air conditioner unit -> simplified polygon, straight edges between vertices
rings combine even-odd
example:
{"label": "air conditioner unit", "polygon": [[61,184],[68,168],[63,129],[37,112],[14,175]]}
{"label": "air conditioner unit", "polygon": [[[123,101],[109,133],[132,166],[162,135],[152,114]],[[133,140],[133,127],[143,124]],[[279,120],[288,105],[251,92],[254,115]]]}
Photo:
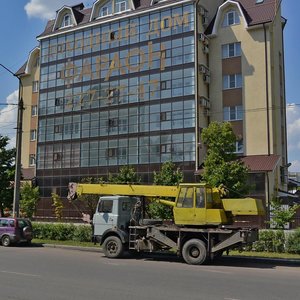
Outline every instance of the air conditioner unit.
{"label": "air conditioner unit", "polygon": [[207,11],[203,8],[205,7],[199,6],[199,14],[203,16],[205,16],[206,12]]}
{"label": "air conditioner unit", "polygon": [[210,76],[208,75],[203,75],[203,79],[206,84],[210,84]]}
{"label": "air conditioner unit", "polygon": [[203,33],[200,33],[199,35],[199,39],[204,45],[208,45],[209,44],[209,40],[207,36]]}
{"label": "air conditioner unit", "polygon": [[200,65],[199,68],[199,72],[203,74],[206,74],[207,73],[207,69],[204,65]]}
{"label": "air conditioner unit", "polygon": [[204,47],[203,45],[202,51],[203,49],[203,53],[208,54],[209,52],[209,48],[206,44]]}
{"label": "air conditioner unit", "polygon": [[200,101],[199,101],[201,106],[208,109],[210,108],[210,100],[203,96],[201,98],[200,96]]}

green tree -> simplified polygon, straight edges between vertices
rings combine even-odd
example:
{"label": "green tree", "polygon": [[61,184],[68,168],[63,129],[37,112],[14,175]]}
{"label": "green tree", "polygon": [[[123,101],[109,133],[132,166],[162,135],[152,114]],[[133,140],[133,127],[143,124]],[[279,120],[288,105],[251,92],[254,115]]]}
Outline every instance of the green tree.
{"label": "green tree", "polygon": [[207,154],[204,161],[204,172],[202,176],[204,181],[215,187],[226,186],[228,197],[236,198],[246,194],[249,192],[249,185],[247,184],[248,172],[248,168],[239,160],[234,152],[237,139],[233,132],[231,124],[228,122],[221,123],[217,122],[212,122],[207,128],[203,129],[201,136],[203,142],[207,147]]}
{"label": "green tree", "polygon": [[119,170],[119,173],[115,175],[109,174],[108,182],[119,184],[125,184],[123,183],[130,184],[135,184],[140,183],[141,179],[136,173],[135,169],[131,166],[125,165],[126,166],[122,166]]}
{"label": "green tree", "polygon": [[9,137],[0,135],[0,207],[1,215],[3,215],[5,208],[12,209],[13,199],[13,186],[12,182],[14,181],[15,167],[15,149],[7,149],[9,141]]}
{"label": "green tree", "polygon": [[270,222],[274,227],[280,229],[284,229],[285,225],[286,225],[291,222],[292,222],[298,208],[299,210],[300,206],[300,205],[294,205],[286,207],[282,206],[282,204],[281,200],[277,198],[273,198],[271,201],[271,212],[272,216]]}
{"label": "green tree", "polygon": [[[160,172],[155,172],[154,170],[154,183],[157,185],[165,185],[170,186],[177,185],[183,181],[183,174],[180,170],[180,169],[176,167],[174,163],[170,161],[168,161],[164,163],[163,164]],[[168,206],[159,203],[153,202],[152,202],[148,204],[148,211],[149,215],[153,218],[166,219],[172,219],[173,215],[172,208]]]}
{"label": "green tree", "polygon": [[32,218],[36,210],[36,207],[39,200],[39,188],[37,187],[32,187],[30,183],[29,182],[25,182],[21,187],[20,194],[20,208],[22,212],[25,217]]}
{"label": "green tree", "polygon": [[51,195],[53,203],[52,206],[54,207],[54,211],[55,217],[59,220],[61,220],[63,215],[63,209],[64,207],[63,202],[60,196],[55,193],[52,193]]}

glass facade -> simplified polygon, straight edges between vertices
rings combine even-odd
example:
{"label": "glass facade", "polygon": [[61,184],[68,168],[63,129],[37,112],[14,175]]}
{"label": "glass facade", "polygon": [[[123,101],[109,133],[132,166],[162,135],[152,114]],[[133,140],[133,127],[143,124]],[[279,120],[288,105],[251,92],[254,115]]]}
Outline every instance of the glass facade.
{"label": "glass facade", "polygon": [[82,29],[41,40],[41,62],[37,170],[117,166],[124,165],[159,164],[168,160],[180,163],[188,162],[194,165],[195,157],[195,74],[194,6],[189,4],[134,16]]}

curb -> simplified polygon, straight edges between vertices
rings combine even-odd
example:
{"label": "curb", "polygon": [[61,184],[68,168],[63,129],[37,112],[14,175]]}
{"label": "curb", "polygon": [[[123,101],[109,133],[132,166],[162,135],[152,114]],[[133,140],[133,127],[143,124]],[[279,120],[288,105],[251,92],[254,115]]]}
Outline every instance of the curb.
{"label": "curb", "polygon": [[39,245],[42,247],[49,248],[54,248],[70,250],[74,250],[88,252],[94,252],[103,253],[102,248],[87,247],[75,246],[64,245],[52,244],[36,244]]}

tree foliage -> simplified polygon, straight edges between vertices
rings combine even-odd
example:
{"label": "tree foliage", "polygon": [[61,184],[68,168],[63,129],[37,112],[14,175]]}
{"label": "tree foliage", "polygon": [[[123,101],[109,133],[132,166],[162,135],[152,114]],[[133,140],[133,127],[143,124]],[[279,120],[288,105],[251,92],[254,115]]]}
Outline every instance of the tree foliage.
{"label": "tree foliage", "polygon": [[229,122],[220,123],[218,122],[212,122],[208,127],[203,129],[201,136],[203,142],[207,147],[207,154],[204,163],[204,167],[203,180],[215,187],[225,186],[227,190],[227,196],[235,198],[248,193],[249,191],[249,186],[247,185],[248,169],[241,161],[237,159],[237,156],[234,152],[237,138],[236,137]]}
{"label": "tree foliage", "polygon": [[[99,195],[89,194],[82,194],[84,195],[80,195],[77,200],[88,212],[91,218],[93,216],[96,210],[97,204],[99,199]],[[86,177],[81,180],[81,183],[86,183],[97,184],[104,183],[103,178],[99,177],[101,178]],[[78,210],[76,203],[73,202],[73,206],[74,204]]]}
{"label": "tree foliage", "polygon": [[0,209],[2,216],[5,208],[12,209],[13,199],[13,185],[15,170],[15,149],[7,149],[9,138],[5,136],[0,135]]}
{"label": "tree foliage", "polygon": [[36,210],[36,207],[39,200],[39,188],[37,187],[32,187],[30,183],[29,182],[25,182],[22,186],[20,192],[21,199],[20,200],[20,208],[23,216],[28,218],[32,218]]}
{"label": "tree foliage", "polygon": [[300,206],[300,205],[294,205],[286,207],[283,206],[279,198],[273,198],[271,201],[271,210],[272,216],[270,222],[275,228],[284,229],[285,225],[286,225],[291,222],[292,222],[298,208],[299,210]]}
{"label": "tree foliage", "polygon": [[136,173],[135,169],[131,166],[127,165],[123,165],[119,170],[119,173],[115,175],[109,174],[108,182],[119,184],[125,184],[123,183],[130,184],[135,184],[140,183],[141,179]]}
{"label": "tree foliage", "polygon": [[54,207],[54,211],[55,217],[59,220],[61,220],[63,216],[63,209],[64,207],[63,202],[60,196],[55,193],[52,193],[51,195],[53,203],[52,206]]}
{"label": "tree foliage", "polygon": [[[180,169],[176,167],[174,163],[170,161],[168,161],[164,163],[163,164],[160,172],[154,172],[154,183],[157,185],[165,185],[170,186],[177,185],[183,181],[183,174],[180,170]],[[172,219],[173,215],[172,208],[168,206],[159,203],[153,202],[152,202],[148,204],[148,211],[152,218],[165,219]]]}

